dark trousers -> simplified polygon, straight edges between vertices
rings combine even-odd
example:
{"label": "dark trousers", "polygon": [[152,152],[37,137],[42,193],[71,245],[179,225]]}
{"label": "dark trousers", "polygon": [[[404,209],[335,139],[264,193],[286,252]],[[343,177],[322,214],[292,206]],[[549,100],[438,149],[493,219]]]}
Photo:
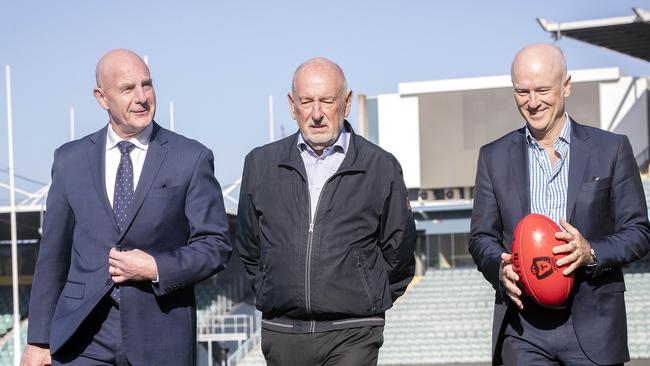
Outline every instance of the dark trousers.
{"label": "dark trousers", "polygon": [[262,350],[268,366],[356,366],[377,365],[379,349],[383,343],[383,325],[374,327],[367,327],[353,328],[319,333],[299,334],[283,333],[262,329]]}
{"label": "dark trousers", "polygon": [[506,327],[501,355],[505,366],[552,365],[590,366],[597,365],[588,358],[582,349],[577,338],[573,324],[571,313],[568,309],[548,309],[542,308],[531,302],[527,301],[522,312],[513,311],[509,316],[508,324]]}
{"label": "dark trousers", "polygon": [[69,366],[130,366],[123,351],[119,310],[111,298],[106,296],[97,306],[84,321],[72,337],[65,344],[62,348],[52,355],[52,366],[64,365]]}

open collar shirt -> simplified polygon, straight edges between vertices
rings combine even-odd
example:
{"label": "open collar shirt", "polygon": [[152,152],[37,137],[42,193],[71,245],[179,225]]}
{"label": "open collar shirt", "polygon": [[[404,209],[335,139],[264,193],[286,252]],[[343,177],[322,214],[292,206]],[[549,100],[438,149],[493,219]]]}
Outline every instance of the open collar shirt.
{"label": "open collar shirt", "polygon": [[310,198],[310,223],[313,222],[321,192],[327,182],[336,172],[344,159],[348,149],[350,136],[349,132],[342,128],[337,139],[332,145],[325,148],[319,157],[304,139],[301,132],[298,134],[297,147],[298,148],[305,167],[308,181]]}
{"label": "open collar shirt", "polygon": [[566,216],[570,146],[571,120],[566,116],[565,124],[554,144],[554,148],[560,156],[559,160],[552,167],[548,154],[532,135],[528,128],[525,129],[528,155],[528,171],[530,186],[530,203],[531,213],[537,213],[549,217],[559,225],[560,218],[566,218]]}

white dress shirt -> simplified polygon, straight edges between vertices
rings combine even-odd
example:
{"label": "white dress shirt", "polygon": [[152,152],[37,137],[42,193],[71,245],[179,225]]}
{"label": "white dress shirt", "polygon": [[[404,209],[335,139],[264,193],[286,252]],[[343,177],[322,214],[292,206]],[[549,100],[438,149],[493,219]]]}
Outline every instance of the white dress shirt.
{"label": "white dress shirt", "polygon": [[[123,140],[114,131],[110,123],[107,130],[107,135],[105,159],[105,173],[106,191],[111,207],[113,206],[114,194],[114,189],[117,171],[121,157],[120,151],[116,144]],[[131,138],[126,140],[134,144],[135,148],[130,153],[133,169],[133,176],[134,180],[133,184],[134,190],[137,189],[137,185],[141,174],[148,148],[148,146],[153,128],[153,123],[151,123],[139,134]]]}

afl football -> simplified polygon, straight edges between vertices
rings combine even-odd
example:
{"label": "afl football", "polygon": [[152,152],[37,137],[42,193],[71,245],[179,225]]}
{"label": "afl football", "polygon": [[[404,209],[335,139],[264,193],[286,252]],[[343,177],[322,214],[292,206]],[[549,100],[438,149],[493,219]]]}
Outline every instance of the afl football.
{"label": "afl football", "polygon": [[565,256],[566,253],[555,255],[552,251],[553,247],[566,243],[555,238],[555,232],[563,231],[556,223],[546,216],[538,214],[529,214],[522,219],[516,227],[513,235],[512,256],[512,267],[519,277],[519,282],[522,286],[525,293],[541,306],[552,308],[562,307],[572,291],[574,280],[573,274],[564,277],[562,270],[569,265],[560,267],[556,266],[556,261]]}

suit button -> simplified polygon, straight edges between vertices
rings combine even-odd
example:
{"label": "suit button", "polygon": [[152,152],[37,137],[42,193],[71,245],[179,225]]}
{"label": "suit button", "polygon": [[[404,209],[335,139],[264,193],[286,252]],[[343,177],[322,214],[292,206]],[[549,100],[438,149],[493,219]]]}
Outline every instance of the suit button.
{"label": "suit button", "polygon": [[107,279],[105,283],[106,286],[109,286],[113,284],[113,281],[111,279]]}

